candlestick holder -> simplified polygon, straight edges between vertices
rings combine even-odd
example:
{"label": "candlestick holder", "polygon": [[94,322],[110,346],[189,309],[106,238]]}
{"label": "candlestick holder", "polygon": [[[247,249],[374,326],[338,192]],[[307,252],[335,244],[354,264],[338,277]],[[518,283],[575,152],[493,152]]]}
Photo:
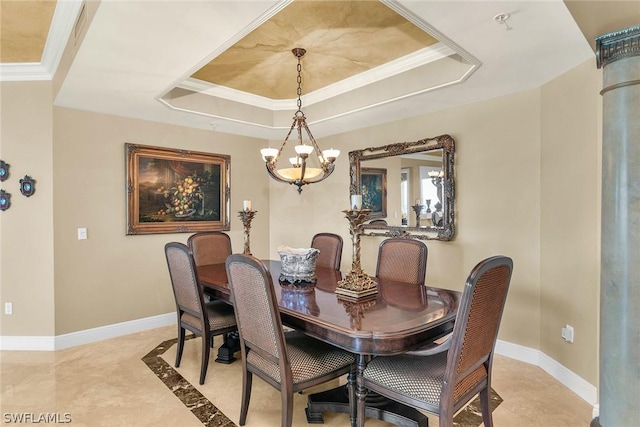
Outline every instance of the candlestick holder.
{"label": "candlestick holder", "polygon": [[353,210],[351,209],[342,211],[349,222],[352,242],[352,265],[351,270],[344,279],[338,282],[335,293],[352,298],[358,298],[374,294],[378,291],[376,282],[362,270],[360,260],[360,239],[363,223],[366,221],[371,210],[369,209]]}
{"label": "candlestick holder", "polygon": [[245,210],[239,211],[238,215],[242,222],[244,227],[244,255],[251,255],[250,244],[250,234],[251,222],[257,212],[257,211],[246,209]]}
{"label": "candlestick holder", "polygon": [[420,215],[424,206],[419,204],[418,204],[411,206],[416,216],[416,227],[420,227]]}

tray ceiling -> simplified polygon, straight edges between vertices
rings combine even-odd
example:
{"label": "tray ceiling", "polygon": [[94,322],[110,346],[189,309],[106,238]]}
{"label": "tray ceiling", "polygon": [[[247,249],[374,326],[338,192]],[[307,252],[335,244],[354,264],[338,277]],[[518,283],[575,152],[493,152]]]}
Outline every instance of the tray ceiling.
{"label": "tray ceiling", "polygon": [[[589,30],[614,31],[616,24],[640,20],[640,2],[516,1],[427,1],[383,0],[343,1],[303,0],[289,1],[249,0],[240,2],[172,0],[164,1],[24,1],[0,0],[0,77],[3,81],[50,79],[58,65],[63,48],[77,43],[75,56],[55,100],[56,105],[265,138],[280,139],[295,110],[296,60],[290,51],[294,46],[308,49],[303,61],[303,107],[316,137],[338,133],[464,104],[539,86],[593,56]],[[510,13],[509,26],[495,22],[495,14]]]}

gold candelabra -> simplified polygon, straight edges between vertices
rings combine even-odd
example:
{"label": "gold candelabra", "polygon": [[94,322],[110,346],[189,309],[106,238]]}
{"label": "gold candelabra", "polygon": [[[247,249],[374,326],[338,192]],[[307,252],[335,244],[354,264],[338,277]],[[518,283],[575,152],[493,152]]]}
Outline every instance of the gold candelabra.
{"label": "gold candelabra", "polygon": [[251,222],[257,212],[253,210],[249,209],[244,209],[246,210],[239,211],[238,214],[243,224],[244,228],[244,255],[251,255],[250,244],[250,234]]}
{"label": "gold candelabra", "polygon": [[342,211],[349,222],[352,242],[352,266],[351,270],[344,279],[338,282],[335,293],[349,297],[357,298],[375,294],[377,290],[376,282],[372,279],[362,270],[360,260],[360,238],[364,221],[366,221],[371,210],[366,209],[355,210],[351,209]]}

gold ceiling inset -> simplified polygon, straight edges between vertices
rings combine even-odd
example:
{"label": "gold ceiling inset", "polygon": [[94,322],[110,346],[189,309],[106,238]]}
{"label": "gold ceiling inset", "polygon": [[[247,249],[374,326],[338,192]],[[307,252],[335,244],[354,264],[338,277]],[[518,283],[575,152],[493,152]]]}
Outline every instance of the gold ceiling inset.
{"label": "gold ceiling inset", "polygon": [[296,97],[295,70],[291,66],[291,49],[301,47],[307,50],[303,68],[311,71],[303,73],[303,92],[309,93],[437,43],[437,40],[383,4],[377,1],[294,1],[289,5],[192,75],[196,79],[273,99],[288,99]]}
{"label": "gold ceiling inset", "polygon": [[43,52],[56,5],[56,0],[47,0],[43,1],[0,1],[0,62],[8,63],[41,62]]}

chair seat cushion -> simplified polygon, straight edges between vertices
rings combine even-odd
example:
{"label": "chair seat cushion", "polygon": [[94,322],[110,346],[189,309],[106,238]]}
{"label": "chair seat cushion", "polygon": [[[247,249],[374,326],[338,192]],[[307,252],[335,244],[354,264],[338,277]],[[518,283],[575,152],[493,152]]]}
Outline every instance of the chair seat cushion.
{"label": "chair seat cushion", "polygon": [[[292,372],[293,384],[305,382],[343,368],[349,367],[355,360],[354,355],[331,345],[294,331],[285,334],[288,355]],[[247,358],[247,364],[257,368],[280,384],[281,382],[280,372],[278,364],[264,358],[255,352],[249,351]]]}
{"label": "chair seat cushion", "polygon": [[365,370],[363,375],[366,380],[412,399],[419,400],[425,404],[433,410],[438,408],[445,373],[447,358],[447,351],[429,357],[406,355],[402,355],[386,357],[380,356],[372,359]]}
{"label": "chair seat cushion", "polygon": [[[376,357],[372,359],[364,371],[363,375],[367,383],[372,383],[404,396],[408,399],[421,402],[420,407],[438,414],[439,403],[445,374],[448,352],[444,351],[431,356],[402,355],[387,357]],[[456,386],[454,393],[454,401],[479,382],[486,378],[486,370],[482,364]]]}
{"label": "chair seat cushion", "polygon": [[[236,325],[236,320],[233,308],[231,305],[219,300],[215,300],[205,304],[205,309],[207,310],[210,330],[217,330],[229,328]],[[181,321],[190,326],[199,330],[201,327],[201,322],[199,318],[189,313],[182,313]]]}

